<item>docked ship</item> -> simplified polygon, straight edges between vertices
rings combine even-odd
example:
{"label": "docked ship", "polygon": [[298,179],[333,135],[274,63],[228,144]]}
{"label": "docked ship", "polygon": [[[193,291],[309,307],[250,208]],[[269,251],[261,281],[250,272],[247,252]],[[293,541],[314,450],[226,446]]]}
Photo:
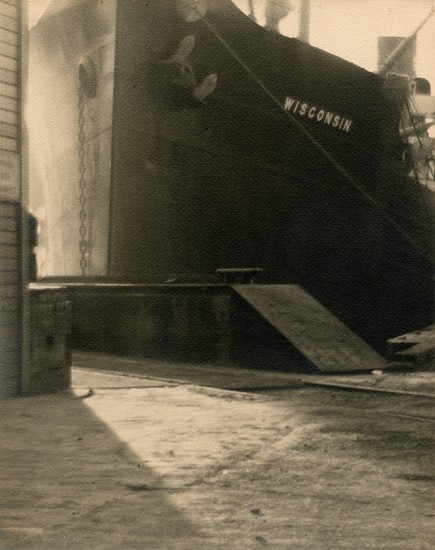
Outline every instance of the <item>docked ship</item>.
{"label": "docked ship", "polygon": [[[259,24],[229,0],[203,1],[170,1],[66,2],[52,1],[30,30],[30,91],[27,107],[30,141],[31,207],[40,224],[38,255],[39,275],[44,278],[152,283],[218,283],[220,268],[255,266],[262,270],[257,282],[299,284],[370,344],[381,350],[387,338],[431,323],[433,312],[433,191],[420,183],[409,161],[408,137],[418,141],[418,149],[429,125],[421,111],[400,123],[411,87],[399,76],[374,74],[299,39],[286,37]],[[431,153],[431,147],[419,156],[426,162]]]}

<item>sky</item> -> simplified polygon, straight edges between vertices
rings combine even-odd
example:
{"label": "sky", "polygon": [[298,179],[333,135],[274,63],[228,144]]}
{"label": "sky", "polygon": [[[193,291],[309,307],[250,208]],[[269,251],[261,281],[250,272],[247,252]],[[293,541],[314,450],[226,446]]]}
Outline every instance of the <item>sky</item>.
{"label": "sky", "polygon": [[[373,72],[377,71],[378,53],[378,36],[401,36],[406,37],[413,33],[432,8],[433,0],[311,0],[310,21],[310,43],[333,54],[341,57]],[[435,90],[435,15],[418,33],[415,67],[418,76],[429,79]],[[285,35],[298,36],[300,0],[291,0],[293,9],[280,24],[280,32]],[[253,0],[255,13],[260,23],[264,22],[263,12],[265,0]],[[244,11],[248,11],[248,0],[233,0]]]}
{"label": "sky", "polygon": [[[377,40],[379,36],[409,36],[419,25],[435,4],[435,0],[311,0],[310,27],[310,43],[315,46],[348,60],[370,71],[377,71]],[[435,90],[435,15],[418,34],[416,64],[417,76],[429,79]],[[290,36],[298,36],[300,0],[290,0],[293,9],[285,19],[281,21],[280,30],[283,34]],[[27,0],[30,25],[34,24],[52,0]],[[260,23],[264,21],[263,13],[265,0],[253,0],[254,8]],[[244,11],[248,11],[248,0],[233,0]],[[60,5],[65,4],[66,0],[53,0]],[[81,0],[67,0],[72,3]],[[100,0],[112,2],[117,0]]]}

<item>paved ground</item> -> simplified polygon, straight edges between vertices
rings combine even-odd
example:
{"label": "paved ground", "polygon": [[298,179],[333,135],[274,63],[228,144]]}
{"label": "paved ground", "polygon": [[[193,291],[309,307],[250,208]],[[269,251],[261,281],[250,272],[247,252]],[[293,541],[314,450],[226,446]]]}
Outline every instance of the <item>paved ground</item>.
{"label": "paved ground", "polygon": [[111,355],[99,353],[77,352],[73,353],[73,364],[77,367],[129,375],[133,374],[150,379],[160,379],[184,384],[189,383],[209,387],[239,391],[254,391],[278,388],[300,388],[306,385],[328,386],[376,391],[413,393],[422,396],[435,396],[435,370],[418,371],[409,369],[377,371],[370,372],[334,375],[299,374],[253,369],[218,366],[209,364],[185,363]]}
{"label": "paved ground", "polygon": [[[82,365],[73,372],[74,393],[1,400],[0,487],[1,494],[0,549],[199,549],[216,548],[253,549],[262,547],[317,550],[326,549],[431,549],[435,538],[433,396],[345,391],[302,385],[293,376],[291,384],[275,383],[270,375],[257,393],[232,391],[163,376],[116,374],[87,369]],[[425,375],[425,393],[431,394],[429,375]],[[116,361],[105,357],[106,368],[114,367]],[[88,368],[96,365],[89,357]]]}

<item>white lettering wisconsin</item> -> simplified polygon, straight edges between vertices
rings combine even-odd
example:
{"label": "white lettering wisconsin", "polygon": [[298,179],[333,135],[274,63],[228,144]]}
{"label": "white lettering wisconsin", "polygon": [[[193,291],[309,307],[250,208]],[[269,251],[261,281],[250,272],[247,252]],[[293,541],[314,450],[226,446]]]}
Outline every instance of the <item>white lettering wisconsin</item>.
{"label": "white lettering wisconsin", "polygon": [[346,133],[349,133],[353,124],[353,120],[347,118],[341,115],[318,106],[309,104],[298,99],[287,96],[284,102],[284,110],[298,115],[302,117],[307,117],[310,119],[315,121],[320,124],[326,124],[326,125]]}

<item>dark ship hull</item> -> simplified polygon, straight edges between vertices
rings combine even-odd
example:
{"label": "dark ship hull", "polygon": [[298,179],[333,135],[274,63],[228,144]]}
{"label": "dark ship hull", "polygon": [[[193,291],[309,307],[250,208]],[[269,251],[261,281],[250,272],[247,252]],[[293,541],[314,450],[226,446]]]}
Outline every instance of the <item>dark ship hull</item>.
{"label": "dark ship hull", "polygon": [[[401,164],[402,146],[399,134],[399,107],[382,93],[383,79],[326,52],[259,27],[227,0],[211,1],[206,17],[190,24],[177,15],[176,2],[152,0],[147,2],[119,1],[117,6],[111,156],[110,210],[107,216],[107,258],[104,279],[113,281],[201,283],[219,281],[216,270],[225,267],[262,267],[261,283],[298,283],[371,344],[381,349],[388,337],[431,323],[433,307],[431,216],[421,194],[428,191],[406,177]],[[170,61],[182,40],[194,36],[195,44],[189,58],[194,74],[180,75]],[[202,101],[193,96],[192,78],[201,83],[209,74],[217,75],[217,88]],[[43,23],[36,32],[44,33]]]}
{"label": "dark ship hull", "polygon": [[[382,79],[347,62],[301,42],[266,31],[239,12],[229,1],[214,2],[203,22],[182,23],[172,2],[121,3],[118,10],[114,107],[109,273],[118,278],[163,281],[167,278],[198,282],[210,280],[217,268],[256,266],[264,269],[263,282],[297,282],[323,302],[347,324],[376,345],[400,331],[427,323],[432,313],[432,270],[427,254],[431,250],[427,216],[418,185],[405,179],[402,171],[398,108],[382,93]],[[170,58],[182,38],[191,34],[196,40],[191,59],[199,81],[211,72],[218,75],[217,89],[200,105],[190,104],[189,94],[172,83],[160,61]],[[322,149],[332,156],[341,169],[322,153]]]}

